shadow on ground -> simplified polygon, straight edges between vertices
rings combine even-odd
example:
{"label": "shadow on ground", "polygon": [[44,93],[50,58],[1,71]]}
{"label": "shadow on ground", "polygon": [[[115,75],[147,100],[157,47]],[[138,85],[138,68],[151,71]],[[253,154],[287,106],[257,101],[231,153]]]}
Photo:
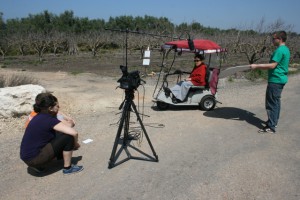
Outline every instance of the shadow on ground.
{"label": "shadow on ground", "polygon": [[224,107],[220,108],[217,108],[211,111],[204,112],[203,116],[214,118],[221,118],[225,119],[234,120],[245,121],[250,124],[257,127],[258,128],[262,128],[262,123],[264,123],[264,121],[259,118],[256,117],[255,114],[243,109],[232,107]]}
{"label": "shadow on ground", "polygon": [[[63,160],[55,160],[48,164],[44,171],[40,172],[39,172],[32,170],[29,166],[27,169],[28,174],[29,174],[36,177],[42,177],[47,176],[51,174],[55,173],[61,170],[62,170],[63,166]],[[81,159],[82,161],[82,156],[77,156],[79,157],[72,157],[71,163],[76,165]]]}
{"label": "shadow on ground", "polygon": [[170,104],[168,108],[165,110],[161,110],[155,105],[151,106],[151,109],[155,111],[167,112],[168,111],[176,111],[191,110],[201,110],[199,106],[192,106],[188,105],[190,106],[178,105],[172,105]]}

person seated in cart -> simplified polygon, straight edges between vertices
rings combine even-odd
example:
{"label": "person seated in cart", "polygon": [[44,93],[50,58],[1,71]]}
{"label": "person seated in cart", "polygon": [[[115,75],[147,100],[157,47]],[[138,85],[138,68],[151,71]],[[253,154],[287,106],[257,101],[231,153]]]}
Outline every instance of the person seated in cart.
{"label": "person seated in cart", "polygon": [[206,79],[205,81],[207,67],[205,63],[204,62],[204,55],[200,54],[196,54],[194,58],[195,65],[191,73],[188,78],[183,81],[181,81],[174,86],[175,87],[170,88],[170,91],[176,99],[173,98],[173,101],[177,102],[184,101],[186,97],[191,86],[205,86],[206,84]]}

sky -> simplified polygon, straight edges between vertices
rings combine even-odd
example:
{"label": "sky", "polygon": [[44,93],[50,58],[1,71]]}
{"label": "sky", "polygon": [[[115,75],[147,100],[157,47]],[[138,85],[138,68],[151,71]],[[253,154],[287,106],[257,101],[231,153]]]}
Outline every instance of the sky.
{"label": "sky", "polygon": [[0,12],[3,12],[3,20],[27,17],[30,14],[39,14],[46,10],[57,15],[61,14],[65,11],[73,11],[75,17],[87,17],[90,19],[104,19],[106,22],[110,17],[114,17],[126,15],[135,17],[140,16],[142,17],[146,15],[157,17],[165,17],[175,24],[197,22],[206,27],[225,29],[235,28],[240,29],[255,29],[263,18],[266,25],[273,23],[279,19],[286,25],[293,25],[292,31],[300,33],[300,0],[207,0],[118,0],[0,0]]}

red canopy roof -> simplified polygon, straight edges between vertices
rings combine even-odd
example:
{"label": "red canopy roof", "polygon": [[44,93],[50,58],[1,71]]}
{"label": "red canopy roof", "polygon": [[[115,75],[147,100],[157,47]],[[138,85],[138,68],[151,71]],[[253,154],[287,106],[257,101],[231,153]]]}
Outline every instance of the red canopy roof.
{"label": "red canopy roof", "polygon": [[210,40],[199,39],[195,39],[194,41],[193,39],[195,50],[192,51],[189,49],[188,40],[181,40],[168,42],[167,41],[163,47],[166,48],[173,48],[178,50],[179,51],[186,51],[197,52],[202,51],[205,53],[209,53],[222,52],[227,50],[221,48],[219,45],[214,42]]}

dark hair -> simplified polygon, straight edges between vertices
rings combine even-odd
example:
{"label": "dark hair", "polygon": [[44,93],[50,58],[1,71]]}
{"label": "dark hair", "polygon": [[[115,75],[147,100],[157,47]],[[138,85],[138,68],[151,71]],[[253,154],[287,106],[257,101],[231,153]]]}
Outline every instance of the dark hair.
{"label": "dark hair", "polygon": [[203,54],[195,54],[195,57],[193,58],[199,58],[202,62],[205,58]]}
{"label": "dark hair", "polygon": [[35,99],[35,104],[33,106],[34,111],[38,113],[40,113],[42,111],[47,111],[49,107],[52,107],[56,105],[58,101],[57,98],[50,93],[41,93],[37,95]]}
{"label": "dark hair", "polygon": [[276,38],[282,39],[283,42],[286,42],[287,38],[287,33],[284,31],[279,31],[274,33],[273,32],[273,36],[278,37]]}

